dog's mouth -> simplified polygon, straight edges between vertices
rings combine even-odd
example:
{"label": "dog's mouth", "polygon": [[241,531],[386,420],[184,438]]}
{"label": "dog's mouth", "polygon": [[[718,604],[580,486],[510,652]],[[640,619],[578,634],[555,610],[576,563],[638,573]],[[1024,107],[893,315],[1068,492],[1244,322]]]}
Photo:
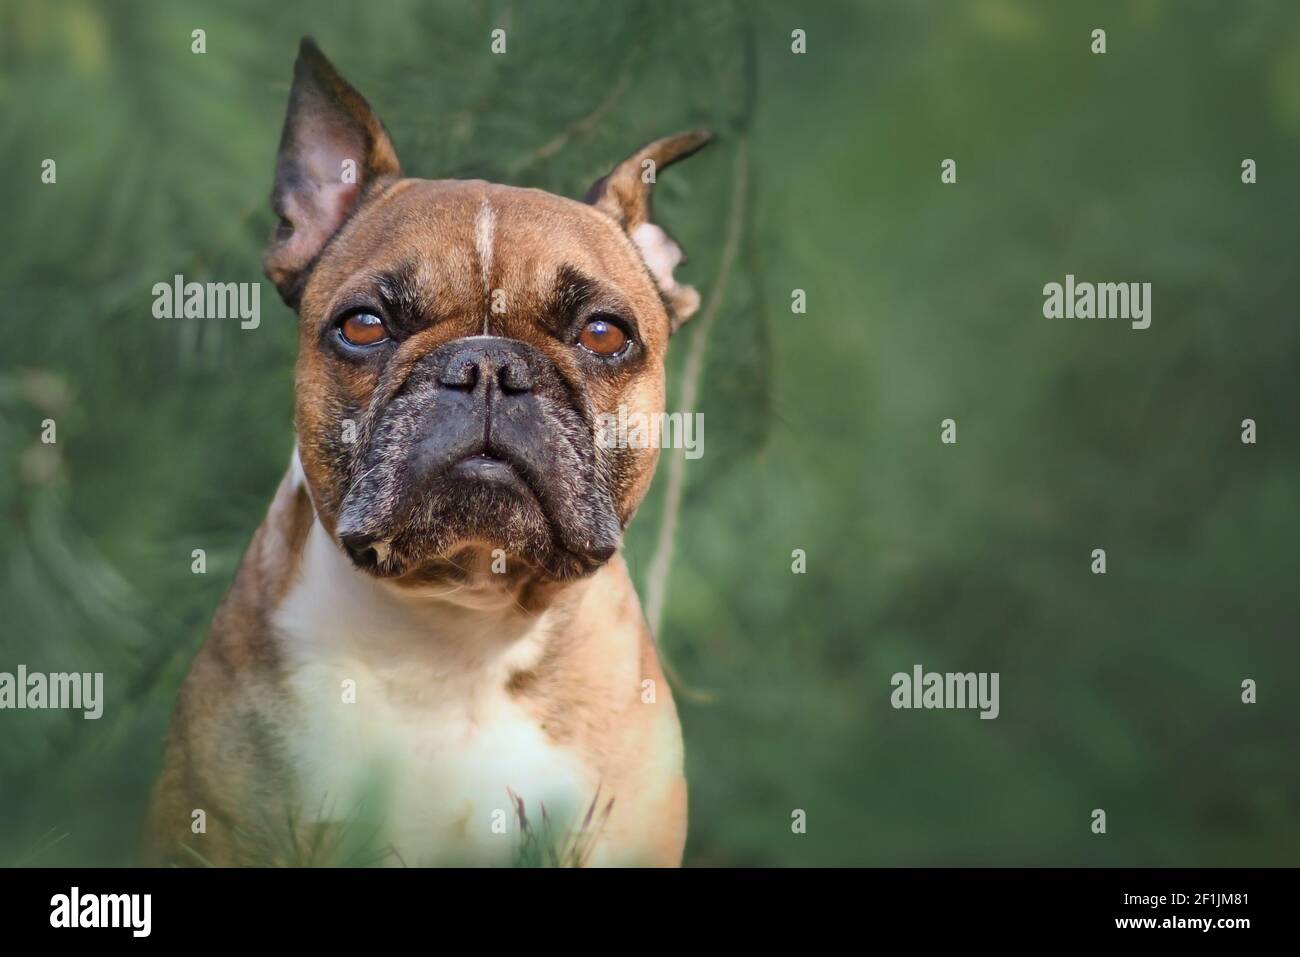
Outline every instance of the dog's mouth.
{"label": "dog's mouth", "polygon": [[[446,494],[446,487],[479,486],[488,494],[518,498],[520,507],[541,507],[541,502],[521,471],[505,457],[484,450],[465,455],[451,463],[436,478],[439,489],[430,490],[429,494]],[[412,518],[392,534],[364,531],[340,531],[339,540],[355,565],[380,577],[399,576],[405,569],[406,562],[396,560],[405,549],[401,547],[423,531],[418,519]],[[418,513],[418,507],[411,510]]]}
{"label": "dog's mouth", "polygon": [[384,540],[368,533],[353,532],[340,534],[340,541],[352,562],[358,567],[375,574],[380,574],[382,567],[386,564],[391,553],[391,540]]}
{"label": "dog's mouth", "polygon": [[[405,503],[399,519],[373,524],[355,521],[364,514],[354,507],[346,508],[337,538],[354,565],[374,577],[419,582],[464,580],[476,565],[509,578],[522,569],[557,580],[587,575],[615,553],[620,529],[605,532],[603,522],[575,514],[569,502],[557,503],[557,492],[523,462],[496,449],[482,449],[460,457],[401,496]],[[565,490],[579,483],[550,480]],[[598,497],[594,489],[587,489],[594,499]]]}
{"label": "dog's mouth", "polygon": [[452,464],[447,471],[448,476],[454,480],[477,482],[513,491],[520,495],[536,502],[539,498],[520,470],[507,459],[487,452],[479,452],[464,457]]}

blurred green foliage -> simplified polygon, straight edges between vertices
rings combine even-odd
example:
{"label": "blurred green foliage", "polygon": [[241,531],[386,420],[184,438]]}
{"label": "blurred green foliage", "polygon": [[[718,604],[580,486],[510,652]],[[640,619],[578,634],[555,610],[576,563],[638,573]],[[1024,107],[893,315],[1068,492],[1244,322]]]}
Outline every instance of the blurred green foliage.
{"label": "blurred green foliage", "polygon": [[[290,456],[295,319],[264,286],[262,327],[152,319],[151,285],[172,278],[257,281],[273,161],[297,38],[310,32],[383,116],[411,175],[486,177],[575,195],[643,141],[693,125],[713,126],[721,143],[663,177],[655,210],[692,256],[686,272],[709,300],[730,216],[743,228],[739,257],[706,345],[689,325],[675,342],[669,389],[678,388],[684,353],[704,346],[705,457],[690,463],[660,645],[689,690],[682,703],[691,790],[690,864],[1295,864],[1300,858],[1300,654],[1297,273],[1300,238],[1300,10],[1292,2],[828,3],[802,8],[702,0],[691,3],[94,3],[84,0],[8,0],[0,8],[0,203],[7,225],[0,274],[7,314],[0,367],[0,669],[104,671],[108,704],[99,722],[60,712],[0,712],[0,862],[128,864],[176,687]],[[1065,276],[1153,283],[1153,326],[1043,320],[1041,287]],[[929,670],[1001,672],[1001,717],[890,709],[890,675],[920,662]],[[633,525],[626,551],[640,586],[661,519],[662,480]],[[737,151],[747,150],[749,186],[731,203]],[[1108,575],[1089,574],[1091,548],[1108,549]],[[1242,418],[1259,421],[1259,445],[1239,443]],[[957,419],[959,444],[940,445],[939,421]],[[508,54],[489,54],[489,32],[508,29]],[[1109,834],[1091,835],[1089,813],[1106,808]],[[939,163],[958,160],[958,184],[940,185]],[[1259,704],[1239,703],[1245,677],[1259,681]],[[1108,30],[1108,53],[1089,53],[1092,28]],[[1244,157],[1259,162],[1258,185],[1239,182]],[[42,419],[57,420],[57,445],[38,442]],[[207,550],[207,575],[191,574],[191,548]],[[807,290],[808,314],[790,314],[792,289]],[[808,53],[790,53],[791,29],[807,30]],[[39,182],[43,159],[57,159],[57,185]],[[807,550],[807,575],[791,574],[792,549]],[[790,833],[793,809],[807,811],[807,834]],[[206,29],[207,53],[189,52],[193,29]]]}

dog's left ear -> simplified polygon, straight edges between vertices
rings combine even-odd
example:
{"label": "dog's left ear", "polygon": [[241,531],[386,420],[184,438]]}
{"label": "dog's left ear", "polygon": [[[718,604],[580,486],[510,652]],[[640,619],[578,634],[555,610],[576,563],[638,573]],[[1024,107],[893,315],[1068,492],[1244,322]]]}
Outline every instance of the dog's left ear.
{"label": "dog's left ear", "polygon": [[713,139],[712,133],[706,130],[694,130],[655,140],[627,158],[588,190],[584,200],[609,215],[623,227],[640,252],[669,307],[673,332],[699,308],[700,296],[694,287],[679,284],[673,277],[673,269],[684,260],[682,250],[663,229],[651,221],[651,196],[658,172],[696,152]]}
{"label": "dog's left ear", "polygon": [[272,207],[281,220],[264,256],[264,269],[288,304],[295,308],[311,264],[376,180],[400,175],[400,167],[389,135],[364,98],[340,75],[310,37],[304,37],[300,45],[277,159]]}

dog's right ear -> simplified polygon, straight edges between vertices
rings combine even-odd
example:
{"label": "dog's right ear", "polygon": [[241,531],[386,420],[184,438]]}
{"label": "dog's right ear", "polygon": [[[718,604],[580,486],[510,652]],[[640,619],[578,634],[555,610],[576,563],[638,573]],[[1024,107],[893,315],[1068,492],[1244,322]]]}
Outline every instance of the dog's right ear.
{"label": "dog's right ear", "polygon": [[674,332],[697,311],[700,303],[699,293],[694,287],[683,285],[674,278],[674,268],[685,260],[682,250],[666,232],[651,220],[651,197],[657,171],[693,154],[713,140],[713,134],[709,130],[699,129],[680,133],[651,142],[616,166],[610,173],[592,185],[585,197],[586,201],[608,215],[624,229],[640,253],[669,311],[671,328]]}
{"label": "dog's right ear", "polygon": [[295,309],[310,268],[325,245],[372,186],[380,180],[400,175],[400,167],[388,134],[363,97],[342,78],[310,37],[303,37],[294,69],[294,76],[277,159],[271,207],[281,219],[264,256],[263,267],[286,302]]}

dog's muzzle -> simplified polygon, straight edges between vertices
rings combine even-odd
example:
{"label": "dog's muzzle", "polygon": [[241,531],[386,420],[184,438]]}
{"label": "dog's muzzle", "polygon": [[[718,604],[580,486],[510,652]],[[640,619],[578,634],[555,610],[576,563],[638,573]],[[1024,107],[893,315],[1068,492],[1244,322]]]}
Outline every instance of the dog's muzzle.
{"label": "dog's muzzle", "polygon": [[[524,341],[478,335],[448,342],[422,358],[374,425],[364,467],[348,495],[340,516],[339,539],[356,559],[383,545],[411,515],[420,514],[422,497],[460,500],[469,508],[485,496],[515,497],[521,508],[536,507],[549,523],[561,547],[599,562],[614,553],[620,532],[606,491],[599,486],[590,424],[574,405],[557,370],[543,353]],[[456,524],[462,517],[439,514],[441,524]],[[472,527],[477,516],[465,515],[462,521]],[[593,510],[592,502],[609,504]]]}

